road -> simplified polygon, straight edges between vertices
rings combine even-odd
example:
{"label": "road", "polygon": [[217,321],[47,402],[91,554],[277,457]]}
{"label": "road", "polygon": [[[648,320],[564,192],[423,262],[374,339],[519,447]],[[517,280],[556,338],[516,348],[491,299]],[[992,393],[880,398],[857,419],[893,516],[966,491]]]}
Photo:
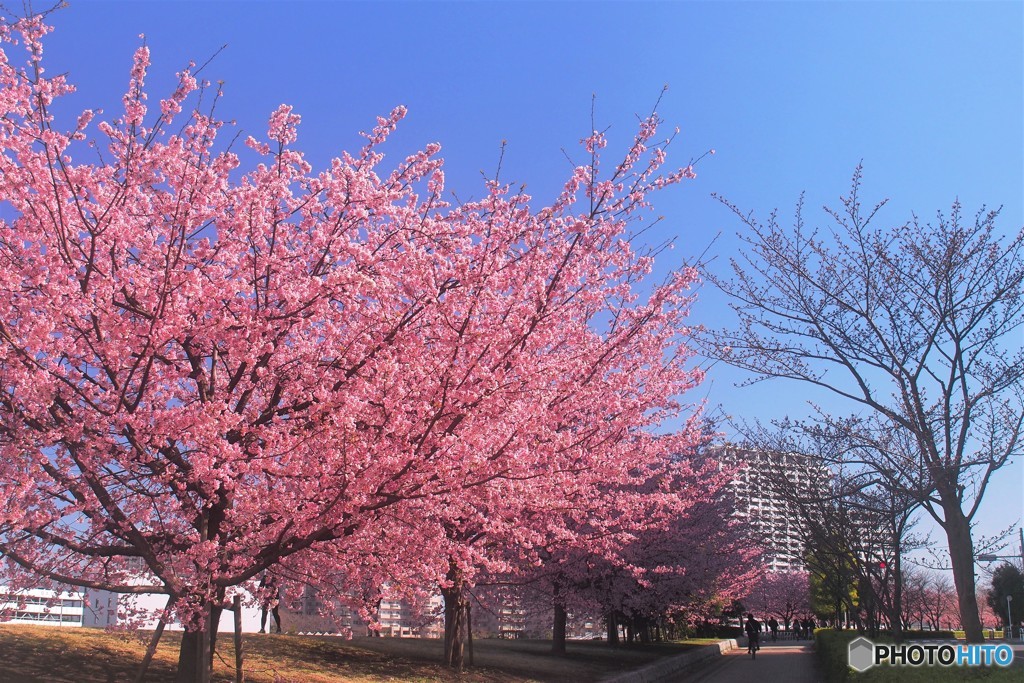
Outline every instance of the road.
{"label": "road", "polygon": [[815,667],[815,658],[810,642],[781,641],[773,643],[769,641],[763,644],[755,660],[751,659],[745,647],[729,652],[707,666],[674,679],[674,683],[750,683],[754,681],[768,681],[774,683],[818,683],[822,679]]}

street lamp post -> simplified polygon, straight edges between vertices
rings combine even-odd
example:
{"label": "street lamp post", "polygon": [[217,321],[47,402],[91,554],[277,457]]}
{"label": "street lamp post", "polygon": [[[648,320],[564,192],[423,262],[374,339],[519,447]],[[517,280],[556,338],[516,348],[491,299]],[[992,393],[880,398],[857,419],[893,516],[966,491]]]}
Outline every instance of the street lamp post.
{"label": "street lamp post", "polygon": [[1013,596],[1008,594],[1006,597],[1007,609],[1007,628],[1005,636],[1009,639],[1012,637],[1012,627],[1011,606],[1011,602]]}

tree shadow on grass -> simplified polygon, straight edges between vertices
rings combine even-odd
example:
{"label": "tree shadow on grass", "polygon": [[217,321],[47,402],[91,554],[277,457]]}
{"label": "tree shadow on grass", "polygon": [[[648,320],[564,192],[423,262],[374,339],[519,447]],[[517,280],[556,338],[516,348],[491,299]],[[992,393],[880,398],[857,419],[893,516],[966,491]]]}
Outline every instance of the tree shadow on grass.
{"label": "tree shadow on grass", "polygon": [[[350,641],[334,637],[259,635],[247,634],[243,638],[246,680],[250,683],[294,682],[299,683],[339,683],[352,680],[375,681],[383,680],[476,683],[520,683],[526,681],[582,683],[599,679],[606,674],[639,667],[656,658],[685,650],[679,646],[609,647],[602,643],[570,642],[566,657],[550,653],[551,641],[512,641],[478,640],[475,645],[476,664],[461,675],[440,663],[443,646],[439,640],[366,638]],[[150,634],[111,633],[93,629],[0,625],[0,683],[118,683],[135,679]],[[173,683],[181,632],[166,632],[146,677],[147,683]],[[234,681],[234,645],[232,635],[221,633],[218,641],[213,680],[217,683]]]}

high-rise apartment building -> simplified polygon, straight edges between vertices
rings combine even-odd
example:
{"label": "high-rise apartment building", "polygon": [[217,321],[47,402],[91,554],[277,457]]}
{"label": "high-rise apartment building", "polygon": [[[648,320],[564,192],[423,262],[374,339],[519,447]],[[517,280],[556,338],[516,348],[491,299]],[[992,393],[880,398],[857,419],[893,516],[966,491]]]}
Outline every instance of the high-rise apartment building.
{"label": "high-rise apartment building", "polygon": [[747,520],[765,549],[764,560],[769,571],[804,570],[804,526],[794,500],[801,496],[811,497],[827,490],[831,475],[821,464],[806,456],[792,453],[781,453],[740,448],[729,444],[714,448],[711,454],[724,468],[737,470],[728,489],[735,502],[737,516]]}

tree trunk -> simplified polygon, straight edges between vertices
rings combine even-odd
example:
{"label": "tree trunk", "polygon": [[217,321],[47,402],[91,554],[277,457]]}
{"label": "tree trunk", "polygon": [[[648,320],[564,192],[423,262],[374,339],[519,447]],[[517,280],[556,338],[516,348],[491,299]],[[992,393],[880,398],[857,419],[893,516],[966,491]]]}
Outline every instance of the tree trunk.
{"label": "tree trunk", "polygon": [[560,602],[560,598],[556,594],[554,606],[554,616],[553,631],[552,650],[553,654],[566,655],[566,636],[567,614],[565,606]]}
{"label": "tree trunk", "polygon": [[191,631],[186,630],[182,636],[177,673],[175,679],[176,683],[208,683],[210,679],[210,667],[209,660],[202,655],[208,647],[203,645],[208,642],[208,635],[205,628],[201,630]]}
{"label": "tree trunk", "polygon": [[445,632],[445,640],[444,659],[445,663],[461,672],[464,667],[464,656],[467,638],[468,624],[468,602],[466,598],[461,572],[453,566],[448,571],[448,578],[452,585],[448,588],[443,588],[441,592],[444,600]]}
{"label": "tree trunk", "polygon": [[651,641],[651,627],[647,618],[640,618],[639,623],[639,639],[642,644],[649,644]]}
{"label": "tree trunk", "polygon": [[471,604],[467,599],[465,610],[467,628],[466,629],[468,641],[469,665],[471,667],[475,666],[472,624],[472,615]]}
{"label": "tree trunk", "polygon": [[903,639],[903,581],[901,555],[902,550],[898,541],[894,553],[894,564],[892,576],[893,582],[892,608],[890,616],[890,627],[892,636],[896,643],[901,643]]}
{"label": "tree trunk", "polygon": [[212,619],[213,613],[212,604],[208,602],[203,606],[204,617],[201,629],[191,630],[186,629],[182,636],[177,669],[175,683],[210,683],[212,662],[211,629],[217,628]]}
{"label": "tree trunk", "polygon": [[969,522],[963,514],[959,500],[955,500],[951,505],[944,506],[945,520],[944,526],[947,536],[948,545],[962,626],[968,643],[980,643],[984,641],[977,600],[974,570],[974,552]]}
{"label": "tree trunk", "polygon": [[210,624],[207,630],[209,634],[209,652],[208,656],[212,670],[220,619],[223,611],[223,601],[224,589],[221,589],[218,596],[218,603],[210,607]]}
{"label": "tree trunk", "polygon": [[607,636],[607,641],[609,645],[619,645],[619,640],[618,625],[615,611],[610,611],[606,614]]}

